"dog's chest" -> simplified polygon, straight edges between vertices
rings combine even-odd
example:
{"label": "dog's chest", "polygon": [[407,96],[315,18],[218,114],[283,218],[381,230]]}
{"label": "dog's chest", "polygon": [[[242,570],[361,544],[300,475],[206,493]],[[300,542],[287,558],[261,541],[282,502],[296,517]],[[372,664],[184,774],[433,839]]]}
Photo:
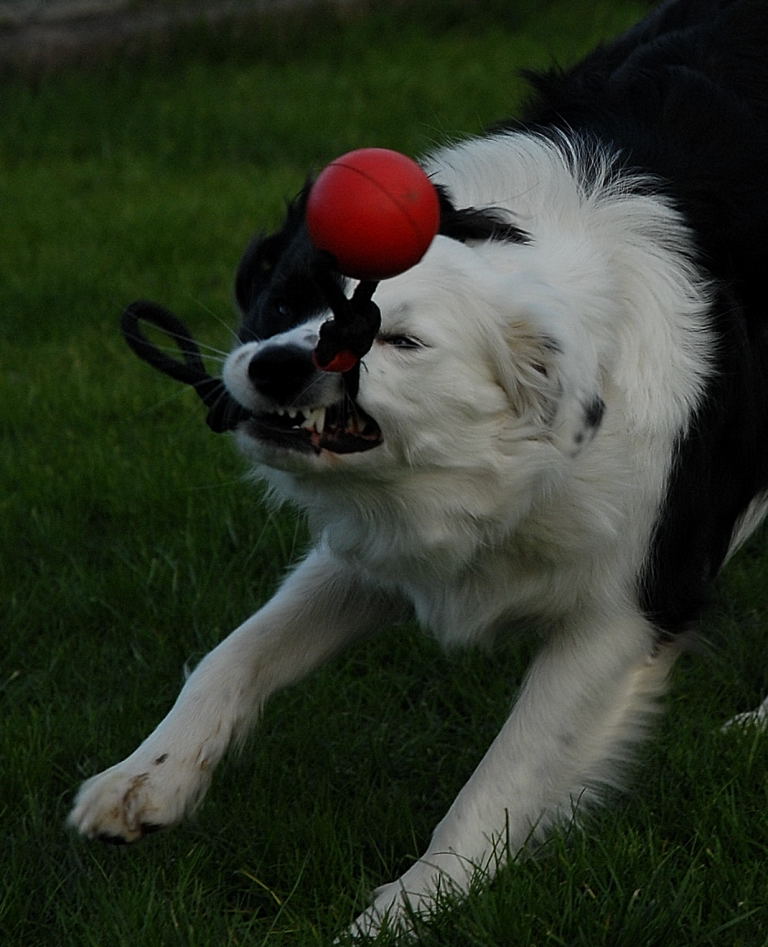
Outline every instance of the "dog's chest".
{"label": "dog's chest", "polygon": [[429,521],[413,518],[409,521],[372,528],[370,523],[337,521],[323,531],[323,539],[333,554],[376,585],[399,592],[411,605],[420,624],[446,645],[473,643],[500,629],[524,620],[552,620],[572,610],[584,589],[586,558],[559,549],[543,539],[538,542],[504,534],[497,523],[484,529],[479,522],[461,523],[458,519]]}

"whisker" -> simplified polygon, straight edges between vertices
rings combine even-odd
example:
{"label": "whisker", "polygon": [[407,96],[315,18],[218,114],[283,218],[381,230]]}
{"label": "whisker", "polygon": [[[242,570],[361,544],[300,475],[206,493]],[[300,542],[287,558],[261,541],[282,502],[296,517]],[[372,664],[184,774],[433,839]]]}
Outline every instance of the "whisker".
{"label": "whisker", "polygon": [[204,342],[194,340],[197,345],[206,356],[222,363],[227,359],[229,353],[217,347]]}
{"label": "whisker", "polygon": [[235,344],[240,344],[240,340],[237,334],[232,328],[230,324],[198,299],[188,296],[189,301],[208,314],[212,318],[218,322],[224,328]]}
{"label": "whisker", "polygon": [[209,407],[209,411],[213,413],[217,412],[220,407],[230,396],[227,390],[223,386],[215,400]]}
{"label": "whisker", "polygon": [[311,391],[312,387],[316,385],[319,379],[317,378],[312,378],[302,391],[299,392],[291,402],[291,406],[299,404],[302,398],[306,395]]}
{"label": "whisker", "polygon": [[[227,357],[227,353],[220,353],[218,350],[200,343],[195,340],[195,344],[199,347],[211,350],[202,352],[208,361],[214,362],[223,365]],[[172,345],[168,345],[156,344],[153,340],[152,344],[153,348],[163,353],[180,359],[181,353],[179,348]]]}
{"label": "whisker", "polygon": [[163,397],[155,400],[149,405],[141,409],[137,416],[142,417],[149,415],[165,407],[172,402],[176,401],[186,394],[186,387],[176,387]]}
{"label": "whisker", "polygon": [[[192,338],[189,340],[195,345],[209,358],[222,364],[228,357],[230,352],[205,342],[200,342],[196,339]],[[152,345],[160,351],[172,355],[179,355],[179,349],[168,345],[156,344],[152,338]],[[204,310],[226,327],[239,346],[240,341],[232,329],[221,319],[208,309]],[[120,310],[125,308],[116,301],[115,306],[115,310]]]}

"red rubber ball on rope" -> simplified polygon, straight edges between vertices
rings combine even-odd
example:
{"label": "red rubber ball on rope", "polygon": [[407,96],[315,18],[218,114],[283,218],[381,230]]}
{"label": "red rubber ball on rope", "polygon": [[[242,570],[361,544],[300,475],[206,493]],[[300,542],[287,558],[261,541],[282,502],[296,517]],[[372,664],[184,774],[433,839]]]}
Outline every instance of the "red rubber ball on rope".
{"label": "red rubber ball on rope", "polygon": [[309,194],[306,217],[309,234],[315,246],[332,254],[341,273],[357,279],[378,280],[397,275],[419,262],[439,229],[440,209],[436,190],[421,167],[410,158],[398,152],[381,148],[364,148],[347,153],[334,160],[320,173]]}

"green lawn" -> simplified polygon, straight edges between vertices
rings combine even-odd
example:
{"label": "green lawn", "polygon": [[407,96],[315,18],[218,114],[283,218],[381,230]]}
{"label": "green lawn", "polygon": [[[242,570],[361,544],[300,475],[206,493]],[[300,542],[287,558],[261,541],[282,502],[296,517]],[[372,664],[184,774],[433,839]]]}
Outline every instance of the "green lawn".
{"label": "green lawn", "polygon": [[[515,69],[571,59],[636,18],[640,4],[597,0],[587,12],[573,2],[454,4],[408,4],[399,15],[295,23],[240,35],[230,48],[220,39],[189,35],[168,59],[161,56],[27,79],[4,78],[0,87],[0,301],[2,606],[0,800],[4,841],[0,904],[0,943],[18,945],[327,945],[363,905],[369,888],[396,876],[425,845],[430,831],[500,726],[531,647],[525,641],[492,654],[445,655],[409,627],[355,650],[270,705],[256,737],[220,770],[210,797],[194,821],[131,849],[84,843],[63,829],[64,818],[78,781],[127,754],[164,714],[178,690],[184,669],[262,602],[304,543],[302,524],[266,511],[229,442],[207,432],[195,396],[140,364],[119,339],[115,321],[123,304],[139,296],[158,299],[188,320],[196,336],[222,351],[230,345],[232,273],[251,231],[274,224],[309,169],[352,147],[376,144],[416,153],[514,112],[523,91]],[[630,793],[591,819],[586,832],[555,838],[540,856],[505,870],[494,884],[423,932],[425,945],[647,945],[768,945],[768,740],[717,728],[733,712],[754,706],[768,686],[765,640],[768,547],[757,540],[724,576],[704,625],[713,649],[681,662],[665,720]]]}

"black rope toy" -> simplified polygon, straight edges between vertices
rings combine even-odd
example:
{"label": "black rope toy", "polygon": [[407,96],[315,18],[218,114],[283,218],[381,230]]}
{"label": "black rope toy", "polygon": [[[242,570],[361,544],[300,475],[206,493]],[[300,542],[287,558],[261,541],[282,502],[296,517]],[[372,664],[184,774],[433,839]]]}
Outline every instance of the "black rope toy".
{"label": "black rope toy", "polygon": [[[165,307],[150,301],[140,300],[132,303],[124,311],[121,318],[121,329],[126,342],[139,358],[170,377],[192,387],[209,410],[206,419],[208,425],[216,434],[231,430],[241,422],[251,417],[251,413],[230,395],[221,379],[212,376],[206,371],[200,350],[184,323]],[[366,280],[359,282],[351,298],[347,298],[328,270],[324,275],[318,275],[317,281],[333,314],[333,319],[323,323],[313,357],[315,364],[323,371],[343,373],[351,398],[357,394],[360,361],[370,349],[379,330],[381,319],[379,309],[371,298],[379,282]],[[152,343],[141,329],[142,321],[161,330],[175,343],[182,359],[175,358]]]}
{"label": "black rope toy", "polygon": [[[440,227],[440,204],[437,190],[417,162],[397,152],[379,148],[363,148],[338,157],[322,171],[309,192],[306,208],[306,224],[317,254],[312,277],[334,317],[322,324],[312,359],[321,371],[342,373],[349,396],[354,398],[358,392],[360,361],[372,346],[382,323],[379,309],[372,299],[379,280],[402,272],[420,261]],[[142,360],[178,381],[192,386],[208,409],[207,423],[215,433],[231,430],[252,414],[228,393],[222,380],[207,374],[199,348],[186,327],[173,313],[156,303],[141,300],[128,305],[122,316],[121,329],[128,344]],[[179,349],[181,360],[167,354],[151,342],[141,330],[142,321],[166,333]],[[338,274],[360,279],[351,297],[347,297],[337,281]]]}

